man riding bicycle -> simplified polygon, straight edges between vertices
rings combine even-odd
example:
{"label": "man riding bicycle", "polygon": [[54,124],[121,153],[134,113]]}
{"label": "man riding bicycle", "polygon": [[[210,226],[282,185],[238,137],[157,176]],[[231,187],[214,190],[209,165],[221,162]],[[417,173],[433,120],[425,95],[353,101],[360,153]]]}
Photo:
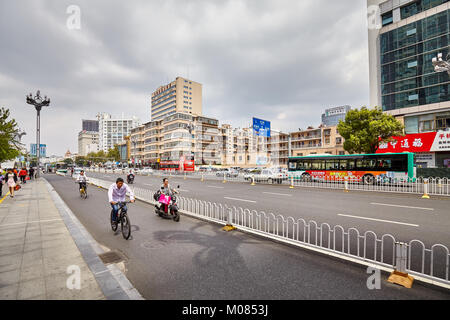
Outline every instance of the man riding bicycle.
{"label": "man riding bicycle", "polygon": [[[109,187],[108,194],[109,201],[114,212],[113,217],[113,221],[116,222],[119,209],[118,203],[126,201],[126,193],[128,192],[132,203],[135,202],[135,198],[134,193],[128,185],[123,182],[125,181],[121,178],[117,178],[116,183],[114,183]],[[124,207],[126,210],[126,205]]]}
{"label": "man riding bicycle", "polygon": [[87,177],[84,172],[84,170],[82,170],[77,178],[77,182],[79,183],[80,192],[83,187],[85,191],[87,188]]}

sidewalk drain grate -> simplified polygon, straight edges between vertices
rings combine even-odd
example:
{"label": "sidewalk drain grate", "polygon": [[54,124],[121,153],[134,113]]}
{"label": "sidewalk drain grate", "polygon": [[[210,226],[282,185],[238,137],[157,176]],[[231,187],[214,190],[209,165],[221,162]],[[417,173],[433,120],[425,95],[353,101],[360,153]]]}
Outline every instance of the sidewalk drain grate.
{"label": "sidewalk drain grate", "polygon": [[124,259],[118,252],[114,251],[110,251],[105,253],[99,255],[99,256],[103,263],[107,264],[111,264],[118,263],[124,261]]}

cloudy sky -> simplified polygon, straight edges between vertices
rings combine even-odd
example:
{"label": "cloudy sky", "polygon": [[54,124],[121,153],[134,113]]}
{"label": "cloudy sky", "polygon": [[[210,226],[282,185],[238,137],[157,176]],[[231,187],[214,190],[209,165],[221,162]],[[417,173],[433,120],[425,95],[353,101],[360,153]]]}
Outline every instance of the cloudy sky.
{"label": "cloudy sky", "polygon": [[[77,135],[81,128],[81,119],[94,119],[97,112],[107,112],[116,115],[136,115],[143,122],[150,121],[150,95],[160,85],[169,83],[178,76],[188,77],[203,84],[203,114],[238,127],[248,126],[253,116],[272,121],[272,128],[287,131],[319,125],[322,112],[325,108],[347,104],[357,108],[369,102],[366,1],[356,0],[123,0],[69,0],[0,0],[0,106],[9,108],[22,129],[28,132],[23,141],[28,145],[35,141],[36,111],[24,101],[26,94],[39,90],[51,98],[51,106],[41,113],[41,143],[47,144],[47,154],[63,155],[67,149],[77,153]],[[68,9],[72,4],[80,8],[80,29],[76,28],[76,17]]]}

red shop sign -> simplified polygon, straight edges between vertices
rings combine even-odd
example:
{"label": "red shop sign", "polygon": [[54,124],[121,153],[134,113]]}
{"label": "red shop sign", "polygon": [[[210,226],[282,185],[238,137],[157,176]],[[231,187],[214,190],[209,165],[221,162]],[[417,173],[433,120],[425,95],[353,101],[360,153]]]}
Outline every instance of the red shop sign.
{"label": "red shop sign", "polygon": [[437,132],[427,132],[429,133],[411,134],[406,135],[403,137],[393,137],[394,141],[391,142],[381,143],[378,148],[377,153],[392,153],[411,152],[415,153],[422,152],[430,152],[432,146],[435,140]]}

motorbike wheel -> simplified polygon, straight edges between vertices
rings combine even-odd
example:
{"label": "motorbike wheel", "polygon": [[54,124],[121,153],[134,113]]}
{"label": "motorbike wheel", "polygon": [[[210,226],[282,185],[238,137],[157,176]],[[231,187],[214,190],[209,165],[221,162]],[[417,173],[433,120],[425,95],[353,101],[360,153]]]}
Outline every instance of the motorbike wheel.
{"label": "motorbike wheel", "polygon": [[175,215],[176,216],[172,219],[176,222],[179,222],[180,220],[180,214],[177,212]]}

